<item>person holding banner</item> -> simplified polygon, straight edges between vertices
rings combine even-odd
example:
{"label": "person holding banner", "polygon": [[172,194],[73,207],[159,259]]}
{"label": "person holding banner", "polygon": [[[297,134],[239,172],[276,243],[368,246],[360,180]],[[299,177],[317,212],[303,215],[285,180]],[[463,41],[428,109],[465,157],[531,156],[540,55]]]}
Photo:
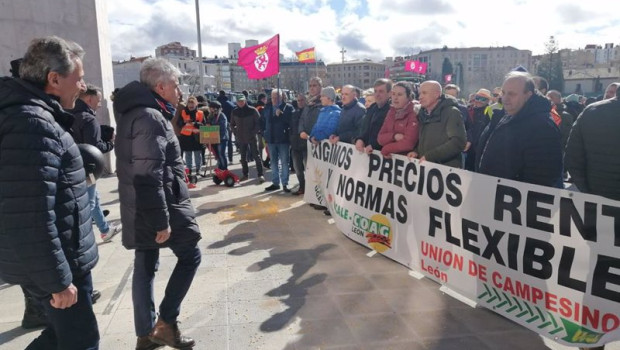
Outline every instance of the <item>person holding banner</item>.
{"label": "person holding banner", "polygon": [[615,200],[620,200],[620,139],[618,135],[618,128],[620,124],[620,89],[617,89],[615,97],[589,105],[578,118],[572,128],[568,141],[565,158],[566,167],[578,189],[582,192],[603,196]]}
{"label": "person holding banner", "polygon": [[342,101],[342,109],[336,135],[330,135],[330,142],[336,142],[341,141],[349,144],[353,143],[362,123],[363,118],[366,112],[366,109],[362,103],[360,103],[357,97],[356,88],[352,85],[344,85],[341,93]]}
{"label": "person holding banner", "polygon": [[330,135],[336,134],[342,109],[335,104],[336,100],[336,94],[335,90],[331,85],[322,89],[320,99],[323,107],[319,113],[317,121],[310,134],[310,141],[317,146],[322,140],[328,139]]}
{"label": "person holding banner", "polygon": [[391,107],[380,130],[377,138],[378,142],[382,147],[381,152],[384,157],[389,158],[392,153],[405,155],[409,151],[415,147],[418,141],[419,134],[418,129],[418,116],[414,109],[412,88],[409,82],[397,82],[392,89],[392,100]]}
{"label": "person holding banner", "polygon": [[422,161],[427,160],[436,163],[462,169],[462,161],[461,152],[465,149],[466,139],[466,133],[460,110],[455,99],[445,97],[442,93],[442,88],[440,83],[436,81],[424,81],[419,88],[419,100],[422,108],[418,116],[420,124],[420,135],[418,145],[414,150],[408,154],[408,158],[418,158]]}
{"label": "person holding banner", "polygon": [[361,127],[355,142],[356,149],[360,152],[364,152],[368,154],[372,153],[373,149],[381,150],[382,146],[378,143],[377,138],[391,105],[391,101],[390,97],[392,88],[392,81],[385,78],[380,78],[375,81],[374,86],[374,96],[375,102],[367,110],[366,114],[363,119]]}
{"label": "person holding banner", "polygon": [[228,121],[225,115],[222,111],[222,105],[217,101],[210,101],[208,105],[209,111],[209,115],[206,122],[211,125],[218,125],[220,133],[220,143],[211,147],[213,147],[213,151],[217,159],[217,167],[222,170],[227,170],[227,166],[228,164],[226,154],[229,137],[228,131],[229,125]]}
{"label": "person holding banner", "polygon": [[476,155],[477,171],[484,174],[538,185],[554,187],[561,187],[563,170],[560,132],[550,115],[552,103],[537,91],[534,80],[528,73],[520,72],[510,72],[506,77],[502,86],[505,115],[496,123],[491,123],[485,130],[480,138]]}

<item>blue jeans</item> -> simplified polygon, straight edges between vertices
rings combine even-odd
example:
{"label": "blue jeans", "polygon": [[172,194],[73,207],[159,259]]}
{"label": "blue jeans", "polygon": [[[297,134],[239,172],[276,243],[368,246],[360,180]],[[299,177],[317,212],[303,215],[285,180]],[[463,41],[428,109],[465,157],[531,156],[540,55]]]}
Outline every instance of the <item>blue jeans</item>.
{"label": "blue jeans", "polygon": [[[135,250],[134,270],[132,286],[132,296],[134,307],[134,321],[136,336],[147,336],[156,323],[156,316],[153,285],[155,273],[159,264],[159,249],[152,249],[142,250]],[[194,278],[197,269],[201,261],[201,253],[196,243],[175,245],[170,247],[178,260],[166,287],[164,297],[159,307],[159,316],[165,323],[174,323],[180,312],[180,306],[188,291]]]}
{"label": "blue jeans", "polygon": [[[91,295],[93,290],[91,273],[89,271],[85,276],[74,278],[72,282],[78,291],[78,299],[77,303],[70,307],[65,309],[58,309],[51,306],[50,303],[51,296],[41,297],[37,297],[42,304],[45,310],[48,323],[47,327],[43,330],[40,336],[35,339],[27,346],[26,350],[51,350],[55,349],[70,350],[95,350],[99,349],[99,341],[100,337],[98,329],[97,320],[93,311]],[[28,286],[24,286],[25,290],[29,290]]]}
{"label": "blue jeans", "polygon": [[99,230],[103,234],[107,234],[110,229],[109,225],[104,216],[101,208],[100,207],[100,200],[98,192],[95,184],[89,186],[87,190],[88,194],[91,211],[91,215],[95,223]]}
{"label": "blue jeans", "polygon": [[216,156],[217,154],[217,164],[218,168],[222,170],[226,170],[228,165],[227,154],[226,156],[227,146],[227,140],[226,140],[214,146],[217,148]]}
{"label": "blue jeans", "polygon": [[[185,151],[185,157],[186,167],[191,170],[195,168],[197,172],[198,171],[199,171],[202,164],[202,150],[196,150],[194,151]],[[194,162],[192,164],[192,158]],[[191,166],[193,165],[194,167]]]}
{"label": "blue jeans", "polygon": [[288,186],[289,179],[290,161],[290,144],[286,143],[280,143],[276,144],[270,143],[268,145],[271,160],[272,180],[273,185],[280,185],[280,181],[283,186]]}

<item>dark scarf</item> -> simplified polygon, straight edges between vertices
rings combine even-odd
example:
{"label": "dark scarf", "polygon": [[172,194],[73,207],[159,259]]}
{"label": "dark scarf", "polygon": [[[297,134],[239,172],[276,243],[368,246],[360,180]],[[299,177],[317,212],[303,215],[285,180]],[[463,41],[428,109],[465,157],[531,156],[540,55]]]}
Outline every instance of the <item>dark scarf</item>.
{"label": "dark scarf", "polygon": [[196,116],[198,109],[191,110],[187,107],[184,108],[184,109],[186,113],[190,116],[190,120],[193,122],[196,122]]}
{"label": "dark scarf", "polygon": [[167,120],[171,121],[174,116],[176,112],[176,108],[170,103],[164,99],[158,94],[155,92],[151,91],[155,98],[157,103],[160,108],[160,111]]}

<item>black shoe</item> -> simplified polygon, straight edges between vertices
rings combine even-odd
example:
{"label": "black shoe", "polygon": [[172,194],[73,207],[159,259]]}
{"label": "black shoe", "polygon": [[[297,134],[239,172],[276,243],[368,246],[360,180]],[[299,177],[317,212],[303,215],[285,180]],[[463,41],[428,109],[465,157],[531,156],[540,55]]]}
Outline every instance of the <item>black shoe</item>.
{"label": "black shoe", "polygon": [[266,188],[265,187],[265,191],[270,191],[279,190],[281,186],[273,184],[271,185]]}
{"label": "black shoe", "polygon": [[299,195],[303,195],[305,192],[304,190],[300,188],[300,189],[292,193],[292,195],[299,196]]}
{"label": "black shoe", "polygon": [[314,208],[316,210],[326,210],[327,208],[323,206],[317,205],[315,205]]}
{"label": "black shoe", "polygon": [[109,215],[110,211],[108,210],[103,210],[102,212],[104,217],[107,217]]}
{"label": "black shoe", "polygon": [[327,209],[323,211],[323,214],[327,216],[332,216],[329,210],[327,210]]}
{"label": "black shoe", "polygon": [[283,186],[283,191],[289,193],[292,191],[286,186]]}
{"label": "black shoe", "polygon": [[99,300],[101,296],[101,292],[97,290],[93,290],[91,295],[92,303],[93,304],[94,304]]}

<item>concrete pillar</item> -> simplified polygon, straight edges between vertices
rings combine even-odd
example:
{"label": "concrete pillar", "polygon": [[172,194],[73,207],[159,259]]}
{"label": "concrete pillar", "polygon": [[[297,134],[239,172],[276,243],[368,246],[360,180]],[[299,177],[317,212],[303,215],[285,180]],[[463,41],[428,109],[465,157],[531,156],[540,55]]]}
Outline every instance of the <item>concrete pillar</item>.
{"label": "concrete pillar", "polygon": [[[84,59],[85,81],[100,86],[103,90],[103,97],[102,106],[97,112],[99,123],[115,126],[112,110],[112,102],[109,98],[114,88],[111,52],[108,25],[106,0],[0,0],[0,67],[0,76],[10,75],[10,61],[23,56],[30,42],[34,38],[54,35],[76,42],[82,46],[86,52]],[[114,168],[114,153],[106,154],[110,173]]]}

